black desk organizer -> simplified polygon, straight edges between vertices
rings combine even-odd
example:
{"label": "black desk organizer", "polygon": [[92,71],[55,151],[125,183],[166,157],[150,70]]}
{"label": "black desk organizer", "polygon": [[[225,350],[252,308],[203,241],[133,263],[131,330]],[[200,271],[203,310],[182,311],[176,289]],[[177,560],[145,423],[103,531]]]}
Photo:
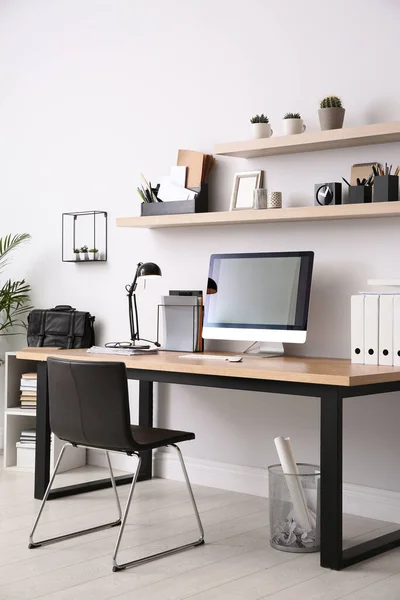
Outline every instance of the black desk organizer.
{"label": "black desk organizer", "polygon": [[349,186],[348,191],[348,196],[346,200],[345,198],[344,204],[367,203],[372,203],[372,187],[364,185],[358,185],[356,186]]}
{"label": "black desk organizer", "polygon": [[382,176],[375,177],[374,182],[374,195],[373,202],[379,202],[398,201],[399,197],[399,177],[394,175],[388,175]]}
{"label": "black desk organizer", "polygon": [[208,211],[208,184],[206,183],[199,188],[194,188],[193,191],[199,191],[193,200],[173,201],[164,202],[142,203],[141,206],[141,216],[148,216],[174,214],[203,213]]}

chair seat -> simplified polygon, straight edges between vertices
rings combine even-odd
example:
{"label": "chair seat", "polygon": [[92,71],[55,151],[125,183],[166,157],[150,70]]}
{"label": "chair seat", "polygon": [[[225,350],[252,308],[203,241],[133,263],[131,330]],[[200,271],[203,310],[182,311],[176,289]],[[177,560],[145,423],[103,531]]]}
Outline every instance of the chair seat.
{"label": "chair seat", "polygon": [[148,450],[153,449],[171,444],[173,444],[195,439],[195,434],[191,432],[180,431],[174,430],[141,426],[131,425],[132,435],[136,442],[140,445],[143,450]]}

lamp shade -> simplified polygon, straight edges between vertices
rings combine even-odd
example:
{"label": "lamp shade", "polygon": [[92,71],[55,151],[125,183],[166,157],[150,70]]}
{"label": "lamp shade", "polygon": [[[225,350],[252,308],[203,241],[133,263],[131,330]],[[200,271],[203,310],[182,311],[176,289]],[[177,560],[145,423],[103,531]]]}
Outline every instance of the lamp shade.
{"label": "lamp shade", "polygon": [[156,264],[151,262],[147,262],[140,265],[137,272],[137,277],[151,277],[162,276],[162,273],[160,267]]}

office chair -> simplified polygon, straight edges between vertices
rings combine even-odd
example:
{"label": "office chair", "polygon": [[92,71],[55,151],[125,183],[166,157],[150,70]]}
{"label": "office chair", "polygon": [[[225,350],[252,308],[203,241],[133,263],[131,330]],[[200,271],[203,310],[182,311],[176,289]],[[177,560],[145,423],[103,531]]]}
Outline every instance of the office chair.
{"label": "office chair", "polygon": [[[114,572],[172,554],[204,543],[204,531],[182,455],[177,443],[194,439],[195,434],[188,432],[131,425],[126,370],[124,363],[108,362],[90,362],[48,358],[48,369],[50,426],[53,433],[65,442],[57,461],[29,538],[29,548],[34,548],[108,528],[121,525],[112,558]],[[201,536],[193,542],[136,560],[118,564],[117,557],[141,464],[140,451],[151,450],[165,446],[173,446],[177,451]],[[112,522],[83,530],[35,542],[33,537],[65,451],[68,446],[105,450],[112,485],[117,505],[118,519]],[[118,452],[137,456],[137,467],[132,482],[123,516],[108,451]]]}

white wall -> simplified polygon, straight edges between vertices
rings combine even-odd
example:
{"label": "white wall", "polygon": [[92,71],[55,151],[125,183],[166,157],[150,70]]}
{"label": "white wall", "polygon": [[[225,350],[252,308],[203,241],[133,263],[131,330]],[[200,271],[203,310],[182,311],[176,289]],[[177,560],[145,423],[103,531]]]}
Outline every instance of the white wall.
{"label": "white wall", "polygon": [[[318,101],[326,94],[340,94],[346,106],[346,126],[400,119],[400,80],[396,73],[400,4],[391,0],[377,2],[338,0],[334,5],[310,0],[300,3],[257,0],[34,0],[3,0],[0,5],[0,196],[1,210],[0,233],[29,231],[33,237],[29,247],[19,253],[10,272],[28,277],[36,307],[49,307],[57,303],[68,303],[96,314],[102,341],[127,338],[128,328],[124,287],[132,278],[137,260],[153,260],[161,266],[164,277],[140,293],[139,304],[143,334],[155,336],[155,313],[160,294],[171,288],[204,288],[210,252],[315,250],[315,271],[309,337],[306,346],[287,350],[304,354],[343,357],[349,356],[349,295],[364,287],[366,278],[398,275],[399,221],[388,219],[149,231],[115,228],[115,217],[137,215],[140,207],[135,189],[142,171],[154,182],[175,162],[178,147],[212,152],[214,143],[248,138],[250,117],[257,112],[267,113],[278,136],[281,132],[281,118],[286,111],[301,111],[309,130],[316,130]],[[196,430],[197,440],[184,448],[188,456],[260,468],[276,460],[272,440],[277,434],[291,435],[299,459],[318,462],[319,400],[312,399],[182,387],[160,386],[157,423]],[[234,172],[264,168],[268,188],[282,190],[285,206],[312,204],[314,183],[349,177],[351,163],[373,160],[400,163],[400,144],[249,160],[219,159],[211,180],[213,210],[227,210]],[[345,401],[345,475],[350,483],[400,491],[398,469],[400,405],[395,394]],[[109,263],[81,266],[61,263],[61,213],[67,210],[109,210]]]}

